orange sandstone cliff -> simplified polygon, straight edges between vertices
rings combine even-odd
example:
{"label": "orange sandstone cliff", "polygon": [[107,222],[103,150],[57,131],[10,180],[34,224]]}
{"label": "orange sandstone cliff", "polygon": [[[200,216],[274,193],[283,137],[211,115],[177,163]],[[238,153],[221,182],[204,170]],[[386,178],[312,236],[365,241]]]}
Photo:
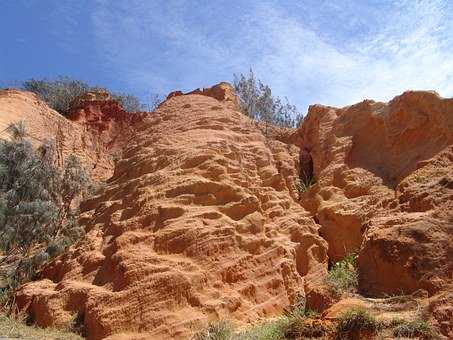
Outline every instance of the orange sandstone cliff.
{"label": "orange sandstone cliff", "polygon": [[33,143],[40,144],[47,140],[55,143],[58,165],[63,165],[64,159],[71,154],[77,155],[94,180],[107,180],[113,173],[115,159],[119,157],[123,146],[131,136],[130,122],[141,118],[142,113],[131,113],[124,111],[122,107],[105,92],[90,92],[79,98],[74,102],[68,119],[49,107],[33,93],[12,89],[0,90],[0,138],[9,138],[6,129],[11,123],[24,122],[28,136]]}
{"label": "orange sandstone cliff", "polygon": [[[329,264],[352,252],[359,253],[360,293],[371,298],[404,293],[422,296],[430,317],[445,337],[453,335],[452,320],[453,130],[453,101],[429,92],[407,92],[387,103],[368,101],[340,109],[316,105],[311,108],[298,130],[271,128],[265,137],[258,125],[240,113],[230,87],[224,83],[210,89],[198,90],[186,95],[174,93],[153,113],[129,120],[130,139],[122,142],[122,157],[117,163],[104,191],[83,203],[80,223],[86,227],[86,236],[43,269],[40,280],[23,285],[16,296],[19,307],[28,311],[35,323],[41,326],[65,324],[76,315],[89,339],[116,338],[140,339],[186,338],[209,320],[224,318],[243,324],[279,314],[290,305],[304,305],[328,313],[339,306],[327,292],[324,282]],[[75,111],[75,121],[91,122],[104,105],[102,99],[96,99],[89,110]],[[301,195],[296,191],[297,179],[310,171],[317,182]],[[101,122],[96,125],[99,132],[116,130]],[[74,129],[68,136],[83,138]]]}

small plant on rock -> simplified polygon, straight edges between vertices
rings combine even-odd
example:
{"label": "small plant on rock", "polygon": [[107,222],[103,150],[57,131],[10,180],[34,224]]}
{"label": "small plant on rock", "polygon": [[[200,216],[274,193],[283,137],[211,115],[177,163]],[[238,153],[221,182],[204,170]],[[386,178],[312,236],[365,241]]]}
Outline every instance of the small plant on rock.
{"label": "small plant on rock", "polygon": [[400,319],[395,319],[391,321],[391,323],[393,336],[397,337],[416,338],[429,339],[433,338],[435,332],[432,328],[426,321],[422,320],[418,320],[408,321]]}
{"label": "small plant on rock", "polygon": [[230,322],[223,320],[218,321],[209,323],[207,327],[194,335],[193,340],[228,340],[232,338],[233,332],[233,328]]}
{"label": "small plant on rock", "polygon": [[306,309],[296,307],[285,312],[285,314],[278,318],[257,324],[250,328],[234,335],[233,339],[238,340],[282,340],[290,338],[299,337],[305,334],[320,334],[322,331],[320,326],[309,321],[314,321],[317,316],[317,313],[310,310],[304,310]]}
{"label": "small plant on rock", "polygon": [[354,308],[348,310],[341,314],[338,321],[337,330],[338,337],[341,339],[359,338],[362,336],[376,334],[379,329],[381,328],[381,324],[370,313],[363,309],[358,308]]}
{"label": "small plant on rock", "polygon": [[334,264],[333,268],[329,271],[327,279],[327,284],[333,294],[337,297],[341,296],[341,294],[348,292],[354,292],[358,285],[358,274],[356,261],[358,256],[355,254],[348,255],[342,260]]}
{"label": "small plant on rock", "polygon": [[290,321],[287,316],[283,316],[276,319],[258,324],[234,336],[234,340],[282,340],[286,339],[286,333],[290,323]]}
{"label": "small plant on rock", "polygon": [[285,334],[286,338],[292,339],[307,338],[317,338],[325,336],[328,331],[328,328],[324,322],[318,318],[318,313],[310,310],[305,310],[304,312],[291,319],[288,326]]}
{"label": "small plant on rock", "polygon": [[316,184],[316,179],[315,181],[314,177],[309,177],[306,179],[300,178],[297,180],[295,185],[297,190],[299,194],[300,195],[305,192],[309,190],[312,186]]}

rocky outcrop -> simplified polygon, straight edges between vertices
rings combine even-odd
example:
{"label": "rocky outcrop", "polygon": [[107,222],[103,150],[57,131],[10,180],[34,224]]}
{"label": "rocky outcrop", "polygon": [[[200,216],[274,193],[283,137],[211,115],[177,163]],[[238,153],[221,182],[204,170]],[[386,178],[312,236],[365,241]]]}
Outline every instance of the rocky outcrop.
{"label": "rocky outcrop", "polygon": [[76,314],[83,323],[89,338],[96,339],[112,336],[131,338],[185,338],[209,319],[228,318],[240,323],[253,322],[260,318],[281,313],[289,304],[304,303],[304,295],[310,296],[313,284],[325,276],[327,269],[327,244],[318,234],[318,227],[299,204],[295,182],[298,177],[298,147],[265,138],[258,127],[240,112],[232,110],[229,102],[198,94],[172,96],[153,114],[134,125],[135,136],[129,143],[103,194],[83,203],[81,220],[88,233],[64,255],[45,268],[40,281],[24,285],[17,295],[18,306],[28,309],[37,325],[63,324]]}
{"label": "rocky outcrop", "polygon": [[170,93],[166,98],[169,99],[176,96],[196,94],[202,95],[214,98],[222,102],[222,105],[230,109],[235,110],[240,110],[238,99],[235,93],[234,89],[228,82],[223,82],[208,88],[199,88],[195,90],[189,92],[185,94],[180,91],[175,91]]}
{"label": "rocky outcrop", "polygon": [[142,114],[125,112],[117,102],[111,99],[109,94],[105,92],[90,92],[79,98],[74,102],[68,119],[53,110],[33,93],[10,89],[0,91],[0,127],[1,131],[0,138],[9,138],[5,130],[9,124],[24,121],[28,136],[32,142],[38,145],[47,140],[53,140],[56,147],[58,164],[62,165],[66,157],[71,154],[77,155],[94,180],[107,180],[113,173],[114,159],[119,157],[122,149],[132,134],[130,127],[131,122],[139,118]]}
{"label": "rocky outcrop", "polygon": [[[223,318],[242,324],[277,314],[291,304],[322,310],[334,305],[325,312],[327,319],[349,306],[358,304],[376,310],[393,301],[381,298],[386,295],[409,294],[407,313],[423,310],[446,336],[452,335],[451,310],[453,210],[453,99],[443,99],[433,92],[407,92],[385,104],[369,100],[343,108],[313,105],[298,130],[269,127],[265,138],[259,126],[240,113],[231,86],[223,83],[209,89],[196,90],[191,93],[173,92],[154,114],[127,121],[133,133],[103,193],[83,203],[80,221],[86,228],[86,236],[42,270],[41,280],[24,285],[16,294],[19,307],[28,310],[37,325],[65,324],[76,315],[90,339],[111,338],[185,338],[206,321]],[[352,252],[358,252],[361,298],[335,302],[325,286],[327,267]],[[103,117],[115,104],[104,98],[83,99],[72,117],[83,126],[89,125],[101,135],[119,120]]]}
{"label": "rocky outcrop", "polygon": [[453,99],[443,99],[433,92],[407,92],[387,103],[380,103],[368,100],[358,104],[340,109],[318,105],[312,106],[297,133],[301,147],[307,149],[312,157],[314,173],[317,183],[304,193],[301,201],[304,207],[311,212],[320,225],[320,233],[329,244],[328,254],[331,261],[337,261],[350,252],[359,252],[360,291],[369,296],[377,296],[410,293],[423,288],[431,297],[445,289],[452,277],[453,233]]}
{"label": "rocky outcrop", "polygon": [[75,99],[71,105],[71,109],[68,115],[69,119],[87,127],[90,132],[99,139],[109,155],[115,160],[121,158],[121,153],[134,133],[132,127],[134,123],[142,119],[149,113],[143,112],[127,112],[117,100],[113,99],[107,91],[102,90],[88,92]]}

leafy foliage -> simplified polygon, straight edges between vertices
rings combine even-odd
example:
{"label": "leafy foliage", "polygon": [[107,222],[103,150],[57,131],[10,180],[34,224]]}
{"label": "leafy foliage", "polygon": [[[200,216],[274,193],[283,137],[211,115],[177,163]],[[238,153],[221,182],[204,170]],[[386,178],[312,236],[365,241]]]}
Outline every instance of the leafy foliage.
{"label": "leafy foliage", "polygon": [[327,329],[318,318],[318,314],[310,310],[306,310],[302,308],[291,308],[283,315],[277,318],[272,319],[265,322],[261,322],[243,330],[235,331],[231,323],[224,320],[220,320],[216,322],[210,323],[207,327],[195,334],[194,340],[279,340],[320,336],[327,334]]}
{"label": "leafy foliage", "polygon": [[147,106],[148,111],[150,111],[151,112],[156,110],[161,103],[165,100],[165,96],[156,93],[152,93],[149,98],[149,103]]}
{"label": "leafy foliage", "polygon": [[67,77],[60,77],[55,80],[51,80],[41,79],[43,80],[32,79],[25,81],[22,86],[25,90],[33,92],[49,104],[49,106],[64,115],[68,115],[73,101],[78,97],[89,91],[100,90],[104,90],[110,93],[113,99],[118,101],[127,112],[137,112],[142,110],[146,107],[140,102],[139,98],[133,95],[125,93],[115,93],[101,87],[91,87],[85,82]]}
{"label": "leafy foliage", "polygon": [[353,333],[358,334],[362,333],[374,334],[380,329],[382,325],[370,313],[363,309],[357,308],[353,308],[346,311],[342,314],[339,317],[337,328],[337,331],[341,338],[349,338]]}
{"label": "leafy foliage", "polygon": [[395,337],[418,338],[418,337],[425,338],[432,338],[435,332],[432,328],[426,321],[422,320],[418,320],[408,321],[400,319],[395,319],[390,323],[393,327],[392,333]]}
{"label": "leafy foliage", "polygon": [[145,107],[136,96],[124,93],[112,93],[112,98],[118,101],[126,111],[131,112],[138,112],[144,109]]}
{"label": "leafy foliage", "polygon": [[234,74],[234,87],[239,99],[241,107],[244,113],[253,119],[265,122],[267,128],[267,124],[272,124],[283,127],[296,127],[299,123],[302,117],[295,105],[291,105],[286,97],[283,101],[280,97],[273,96],[270,87],[255,77],[253,70],[251,68],[248,75],[241,74],[238,76]]}
{"label": "leafy foliage", "polygon": [[81,81],[72,79],[68,77],[60,77],[55,80],[44,80],[31,79],[24,82],[23,87],[25,90],[33,92],[49,104],[49,106],[64,115],[69,114],[70,106],[74,99],[89,91],[90,87],[85,83]]}
{"label": "leafy foliage", "polygon": [[25,320],[23,320],[19,317],[14,318],[10,316],[0,313],[0,339],[23,339],[46,340],[59,340],[63,339],[68,340],[83,340],[84,338],[67,330],[50,327],[44,329],[39,327],[26,325]]}
{"label": "leafy foliage", "polygon": [[329,271],[327,279],[327,284],[331,289],[335,296],[339,296],[345,292],[353,292],[357,288],[358,284],[358,272],[356,267],[357,255],[355,254],[349,254],[342,260],[334,264],[333,268]]}
{"label": "leafy foliage", "polygon": [[299,194],[301,194],[309,190],[312,186],[316,184],[316,181],[314,177],[313,176],[309,177],[304,177],[300,176],[296,181],[295,186]]}
{"label": "leafy foliage", "polygon": [[[74,204],[77,198],[84,193],[88,183],[88,177],[79,160],[74,156],[70,156],[66,159],[62,171],[54,164],[55,150],[53,142],[47,141],[35,149],[26,137],[26,131],[23,123],[12,124],[8,129],[13,139],[0,141],[0,248],[9,253],[19,253],[24,257],[18,265],[13,282],[18,281],[30,276],[34,267],[46,261],[51,254],[56,255],[61,247],[61,243],[70,243],[78,237],[80,233],[75,222],[75,213]],[[48,252],[36,253],[33,257],[29,257],[30,249],[37,244],[46,245],[53,249]]]}
{"label": "leafy foliage", "polygon": [[211,322],[206,328],[199,332],[194,335],[194,340],[228,340],[232,338],[233,332],[233,328],[231,324],[227,321],[223,320],[220,320],[216,322]]}

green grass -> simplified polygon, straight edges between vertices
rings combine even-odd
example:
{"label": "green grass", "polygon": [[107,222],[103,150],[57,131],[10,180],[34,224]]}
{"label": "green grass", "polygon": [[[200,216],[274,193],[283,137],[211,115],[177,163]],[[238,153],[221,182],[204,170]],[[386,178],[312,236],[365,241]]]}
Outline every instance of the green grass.
{"label": "green grass", "polygon": [[235,335],[234,340],[281,340],[286,339],[286,334],[287,330],[290,325],[291,321],[288,316],[283,316],[279,318],[271,321],[258,324],[250,328]]}
{"label": "green grass", "polygon": [[352,292],[356,291],[358,284],[358,274],[356,262],[357,260],[357,255],[355,254],[348,255],[342,260],[336,263],[329,272],[326,283],[330,289],[334,296],[339,297],[346,292]]}
{"label": "green grass", "polygon": [[242,331],[235,331],[231,323],[224,320],[210,323],[207,327],[195,334],[193,340],[282,340],[292,338],[296,335],[311,334],[319,334],[319,327],[309,325],[305,325],[304,321],[318,316],[318,314],[310,310],[305,310],[296,308],[275,319],[268,320],[264,322],[256,324]]}
{"label": "green grass", "polygon": [[194,335],[194,340],[228,340],[232,338],[233,332],[233,327],[229,321],[223,320],[218,321],[209,323],[207,327]]}
{"label": "green grass", "polygon": [[340,338],[347,338],[354,334],[360,334],[364,333],[371,334],[376,334],[381,327],[381,323],[376,320],[375,317],[365,310],[360,308],[353,308],[346,311],[339,316],[337,327],[337,333]]}
{"label": "green grass", "polygon": [[435,333],[431,326],[425,321],[421,320],[408,321],[400,319],[395,319],[391,321],[391,324],[393,336],[398,337],[414,338],[418,337],[425,338],[432,338]]}
{"label": "green grass", "polygon": [[297,191],[301,194],[309,190],[312,186],[316,184],[316,179],[315,181],[314,177],[311,177],[306,180],[303,180],[300,178],[297,180],[295,186]]}
{"label": "green grass", "polygon": [[302,318],[298,318],[293,321],[288,328],[288,330],[286,333],[287,338],[292,339],[320,338],[325,336],[328,330],[324,324],[320,319]]}
{"label": "green grass", "polygon": [[19,320],[15,320],[9,317],[4,314],[0,314],[0,338],[23,338],[29,340],[82,340],[83,338],[76,334],[72,333],[68,331],[51,328],[40,328],[33,326],[28,326]]}
{"label": "green grass", "polygon": [[324,329],[318,325],[309,324],[305,321],[316,318],[319,315],[315,312],[310,310],[297,309],[297,308],[276,319],[256,325],[240,333],[235,335],[234,340],[280,340],[304,337],[312,337],[320,334],[324,334]]}

